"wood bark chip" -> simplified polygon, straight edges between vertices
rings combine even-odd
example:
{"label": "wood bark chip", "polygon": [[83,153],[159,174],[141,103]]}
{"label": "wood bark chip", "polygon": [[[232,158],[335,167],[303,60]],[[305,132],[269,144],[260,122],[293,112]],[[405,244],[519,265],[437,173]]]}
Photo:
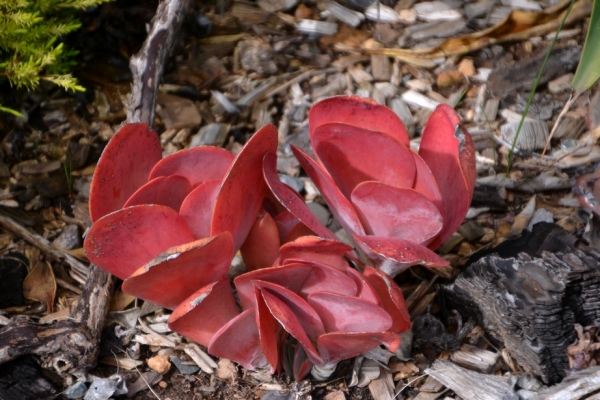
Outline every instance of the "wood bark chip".
{"label": "wood bark chip", "polygon": [[[114,278],[108,273],[93,265],[89,268],[71,256],[52,246],[47,240],[25,229],[8,217],[0,216],[0,226],[41,249],[48,258],[54,261],[68,264],[81,282],[85,282],[83,292],[70,319],[44,325],[25,320],[16,321],[0,330],[0,364],[25,354],[35,354],[42,358],[42,367],[52,369],[60,374],[83,375],[86,370],[96,365],[99,348],[99,343],[114,286]],[[134,82],[128,108],[127,122],[144,122],[151,126],[154,119],[156,96],[164,64],[173,46],[174,40],[189,4],[189,0],[166,0],[159,5],[152,23],[152,28],[141,50],[131,61]]]}
{"label": "wood bark chip", "polygon": [[[492,337],[505,346],[512,356],[529,373],[539,377],[546,384],[560,382],[569,366],[566,349],[577,337],[573,326],[576,322],[586,327],[600,321],[600,253],[591,249],[577,250],[561,240],[568,240],[561,229],[545,222],[534,226],[533,234],[525,234],[527,241],[514,241],[503,248],[489,250],[501,253],[484,256],[462,273],[453,284],[447,287],[445,293],[448,299],[454,302],[463,316],[475,314]],[[503,258],[508,247],[518,255]]]}

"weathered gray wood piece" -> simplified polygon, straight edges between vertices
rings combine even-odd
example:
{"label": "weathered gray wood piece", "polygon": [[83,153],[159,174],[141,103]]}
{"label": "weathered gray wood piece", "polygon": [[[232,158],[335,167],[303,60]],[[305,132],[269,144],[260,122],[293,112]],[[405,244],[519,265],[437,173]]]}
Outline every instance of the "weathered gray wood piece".
{"label": "weathered gray wood piece", "polygon": [[151,128],[154,120],[158,87],[162,78],[165,62],[170,53],[189,6],[189,0],[166,0],[159,3],[155,16],[152,21],[152,27],[139,53],[132,57],[130,61],[130,68],[133,74],[133,83],[127,111],[127,122],[146,122]]}
{"label": "weathered gray wood piece", "polygon": [[540,390],[534,400],[582,400],[584,399],[589,400],[598,399],[600,388],[600,366],[595,366],[578,372],[564,379],[561,383],[551,387]]}
{"label": "weathered gray wood piece", "polygon": [[487,332],[508,350],[513,358],[531,374],[540,377],[545,384],[560,382],[569,366],[565,350],[577,337],[573,326],[576,322],[585,326],[600,321],[600,254],[594,251],[573,250],[570,254],[543,252],[540,258],[533,258],[522,252],[518,258],[503,259],[496,255],[487,256],[472,265],[457,277],[455,283],[446,288],[445,293],[454,306],[464,315],[475,315]]}
{"label": "weathered gray wood piece", "polygon": [[507,379],[494,375],[483,374],[460,367],[447,360],[437,359],[430,368],[426,369],[425,372],[450,389],[463,399],[492,400],[516,400],[518,397]]}

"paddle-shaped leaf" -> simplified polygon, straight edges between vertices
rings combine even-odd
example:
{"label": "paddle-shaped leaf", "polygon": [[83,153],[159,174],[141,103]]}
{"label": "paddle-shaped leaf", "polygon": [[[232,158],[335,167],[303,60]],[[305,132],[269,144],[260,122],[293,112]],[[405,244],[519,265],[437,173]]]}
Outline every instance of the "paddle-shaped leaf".
{"label": "paddle-shaped leaf", "polygon": [[162,156],[161,144],[157,134],[142,123],[123,125],[111,139],[105,148],[97,164],[90,187],[89,211],[92,222],[122,207],[132,194],[148,181],[149,173]]}
{"label": "paddle-shaped leaf", "polygon": [[352,250],[352,247],[341,242],[322,238],[314,236],[304,236],[282,246],[280,250],[281,255],[279,264],[283,265],[302,260],[322,263],[343,271],[347,268],[348,264],[344,259],[344,254]]}
{"label": "paddle-shaped leaf", "polygon": [[367,265],[364,272],[364,276],[369,283],[371,288],[373,288],[381,301],[383,308],[389,313],[392,318],[393,324],[389,330],[393,332],[400,333],[406,331],[410,328],[410,318],[402,292],[396,283],[386,274]]}
{"label": "paddle-shaped leaf", "polygon": [[437,207],[423,195],[412,189],[397,188],[378,182],[366,181],[356,187],[351,196],[352,202],[360,217],[366,231],[369,235],[398,238],[421,244],[432,238],[442,229],[443,219]]}
{"label": "paddle-shaped leaf", "polygon": [[319,337],[317,344],[320,354],[325,362],[333,364],[338,362],[367,352],[382,344],[386,346],[392,352],[396,351],[400,344],[400,338],[397,334],[390,332],[356,333],[335,332],[328,333]]}
{"label": "paddle-shaped leaf", "polygon": [[185,177],[174,175],[175,176],[160,177],[152,180],[137,190],[127,201],[123,207],[127,207],[135,205],[146,204],[154,204],[167,206],[178,212],[182,203],[188,194],[192,191],[192,187],[189,182]]}
{"label": "paddle-shaped leaf", "polygon": [[184,220],[176,211],[169,207],[157,205],[136,205],[107,215],[94,223],[87,234],[84,244],[86,254],[90,261],[121,279],[125,279],[140,267],[149,262],[161,253],[172,247],[194,241],[194,237]]}
{"label": "paddle-shaped leaf", "polygon": [[393,137],[401,143],[408,147],[409,143],[408,134],[401,120],[393,111],[386,107],[378,104],[375,100],[354,96],[338,96],[323,100],[315,104],[311,109],[309,115],[309,128],[311,132],[321,125],[331,122],[338,122],[374,131],[379,131]]}
{"label": "paddle-shaped leaf", "polygon": [[264,178],[269,188],[280,203],[293,215],[320,237],[336,240],[335,235],[324,226],[301,199],[291,189],[281,182],[276,170],[276,165],[277,159],[275,153],[271,152],[265,155],[263,165],[263,170]]}
{"label": "paddle-shaped leaf", "polygon": [[327,172],[304,152],[300,149],[292,145],[292,151],[303,168],[315,184],[323,197],[329,206],[332,212],[340,223],[349,234],[365,234],[364,230],[354,208],[348,199],[343,195]]}
{"label": "paddle-shaped leaf", "polygon": [[230,282],[228,278],[224,278],[216,282],[212,283],[201,288],[191,295],[178,306],[173,312],[169,318],[168,322],[171,329],[191,339],[204,346],[208,347],[215,333],[233,319],[240,314],[239,308],[236,302],[232,291]]}
{"label": "paddle-shaped leaf", "polygon": [[394,138],[383,133],[342,123],[328,123],[319,126],[311,131],[311,141],[315,152],[321,164],[328,172],[342,193],[348,198],[357,185],[365,181],[379,181],[388,185],[403,188],[413,188],[416,172],[415,162],[411,152],[407,147]]}
{"label": "paddle-shaped leaf", "polygon": [[248,270],[252,271],[257,269],[271,267],[275,261],[279,256],[280,239],[276,224],[271,216],[263,210],[260,210],[254,223],[244,243],[240,249],[244,262]]}
{"label": "paddle-shaped leaf", "polygon": [[169,309],[174,309],[184,300],[200,288],[219,280],[226,276],[233,256],[233,244],[230,232],[225,232],[219,235],[174,247],[159,255],[149,263],[137,270],[123,282],[122,290],[127,293]]}
{"label": "paddle-shaped leaf", "polygon": [[229,169],[235,157],[229,152],[223,149],[212,146],[200,146],[178,151],[166,157],[155,165],[150,174],[150,180],[162,176],[180,175],[188,179],[191,185],[195,187],[206,181],[213,180],[221,181]]}
{"label": "paddle-shaped leaf", "polygon": [[465,132],[460,124],[460,120],[454,109],[447,105],[442,104],[431,114],[424,129],[420,146],[419,154],[429,167],[441,191],[445,206],[446,216],[442,230],[434,240],[429,244],[430,248],[434,249],[444,242],[461,224],[469,208],[473,191],[475,178],[475,170],[474,147],[471,138]]}
{"label": "paddle-shaped leaf", "polygon": [[216,332],[208,346],[208,351],[213,355],[234,360],[244,367],[251,370],[266,367],[268,363],[261,348],[260,342],[260,338],[255,316],[255,309],[249,309],[237,316]]}
{"label": "paddle-shaped leaf", "polygon": [[265,154],[276,151],[278,142],[278,131],[273,125],[266,125],[254,134],[239,153],[228,171],[217,197],[211,222],[211,236],[226,231],[232,232],[234,242],[234,247],[236,251],[241,247],[251,228],[263,200],[266,188],[262,172],[262,165]]}
{"label": "paddle-shaped leaf", "polygon": [[354,235],[354,239],[361,249],[378,267],[381,270],[393,278],[398,274],[413,265],[422,265],[426,267],[439,267],[448,266],[450,263],[426,247],[419,244],[398,238]]}
{"label": "paddle-shaped leaf", "polygon": [[383,332],[388,330],[392,325],[392,318],[384,309],[377,305],[359,298],[332,293],[324,292],[317,292],[308,296],[308,302],[318,314],[325,327],[327,332],[335,332],[339,331],[350,332]]}
{"label": "paddle-shaped leaf", "polygon": [[202,238],[210,236],[212,215],[217,196],[221,186],[221,181],[217,180],[211,180],[203,183],[196,187],[184,200],[180,209],[180,215],[184,218],[190,229],[196,238]]}

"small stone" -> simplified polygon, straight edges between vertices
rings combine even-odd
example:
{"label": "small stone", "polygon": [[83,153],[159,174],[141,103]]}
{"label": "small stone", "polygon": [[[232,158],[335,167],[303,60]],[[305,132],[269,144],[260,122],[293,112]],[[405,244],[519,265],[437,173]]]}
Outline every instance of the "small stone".
{"label": "small stone", "polygon": [[87,386],[86,386],[85,382],[79,381],[74,384],[70,386],[65,390],[64,395],[66,398],[71,399],[79,399],[83,398],[87,390]]}
{"label": "small stone", "polygon": [[467,77],[470,77],[475,75],[476,74],[476,70],[474,66],[473,59],[469,58],[463,58],[459,64],[458,69],[461,73]]}
{"label": "small stone", "polygon": [[548,83],[548,90],[552,93],[558,93],[570,88],[571,88],[571,83],[573,79],[574,75],[573,73],[569,73],[553,80]]}
{"label": "small stone", "polygon": [[441,88],[448,87],[464,82],[464,75],[460,71],[456,70],[449,70],[441,72],[437,77],[436,82],[437,86]]}
{"label": "small stone", "polygon": [[215,371],[215,375],[220,379],[225,380],[234,379],[237,375],[237,368],[233,362],[225,358],[221,358],[218,362],[218,367]]}
{"label": "small stone", "polygon": [[199,367],[196,365],[189,365],[182,362],[179,358],[175,356],[170,356],[170,360],[182,374],[187,375],[193,374],[199,371]]}
{"label": "small stone", "polygon": [[347,398],[346,397],[343,391],[339,390],[327,394],[324,398],[324,400],[344,400]]}
{"label": "small stone", "polygon": [[258,0],[257,2],[260,8],[268,12],[274,12],[286,10],[290,9],[295,6],[298,2],[298,0]]}
{"label": "small stone", "polygon": [[81,236],[79,233],[79,227],[74,224],[70,224],[65,227],[61,233],[52,243],[56,247],[67,250],[72,250],[78,248],[82,246]]}
{"label": "small stone", "polygon": [[367,8],[364,13],[367,19],[378,22],[385,23],[396,23],[400,21],[399,13],[392,8],[380,3],[378,4],[374,3]]}
{"label": "small stone", "polygon": [[161,355],[157,355],[148,359],[147,363],[150,368],[162,375],[166,374],[171,368],[171,364],[167,357]]}
{"label": "small stone", "polygon": [[404,9],[399,11],[399,18],[401,22],[409,24],[416,22],[417,16],[417,12],[413,9]]}
{"label": "small stone", "polygon": [[313,13],[312,9],[302,3],[295,9],[294,16],[299,19],[307,19],[311,17]]}
{"label": "small stone", "polygon": [[161,381],[158,383],[159,387],[161,387],[163,389],[167,388],[168,384],[166,381]]}

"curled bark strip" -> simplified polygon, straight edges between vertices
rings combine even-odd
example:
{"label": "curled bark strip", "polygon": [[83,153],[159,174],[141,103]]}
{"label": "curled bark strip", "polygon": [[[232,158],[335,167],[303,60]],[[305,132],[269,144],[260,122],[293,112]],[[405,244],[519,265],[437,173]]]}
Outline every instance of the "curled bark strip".
{"label": "curled bark strip", "polygon": [[156,95],[163,71],[165,62],[173,46],[176,35],[179,30],[189,4],[189,0],[167,0],[160,3],[152,22],[152,27],[139,53],[132,57],[130,61],[130,68],[133,74],[133,84],[127,111],[127,122],[146,122],[150,128],[154,122],[156,99]]}

